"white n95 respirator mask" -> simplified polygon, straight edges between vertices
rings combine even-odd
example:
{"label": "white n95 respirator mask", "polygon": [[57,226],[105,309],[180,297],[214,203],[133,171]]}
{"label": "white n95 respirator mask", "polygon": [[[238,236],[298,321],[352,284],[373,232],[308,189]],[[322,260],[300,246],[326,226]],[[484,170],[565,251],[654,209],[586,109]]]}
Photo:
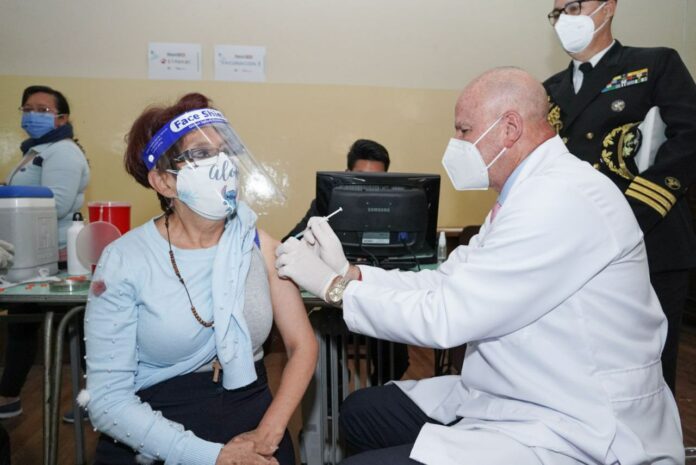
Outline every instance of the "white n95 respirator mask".
{"label": "white n95 respirator mask", "polygon": [[607,4],[604,2],[589,15],[575,15],[561,14],[555,24],[554,28],[563,48],[569,53],[573,54],[582,52],[589,46],[593,39],[594,35],[602,29],[607,23],[608,19],[598,28],[595,30],[594,24],[592,17],[602,8]]}
{"label": "white n95 respirator mask", "polygon": [[187,161],[183,168],[174,172],[177,176],[177,195],[178,199],[199,215],[210,220],[220,220],[235,212],[237,207],[238,169],[236,165],[228,155],[222,153],[207,159],[194,162]]}
{"label": "white n95 respirator mask", "polygon": [[473,143],[466,141],[452,138],[449,142],[448,146],[443,156],[442,163],[455,189],[460,191],[467,190],[484,190],[489,188],[489,182],[488,170],[503,154],[507,149],[503,148],[487,166],[484,162],[481,154],[476,146],[498,123],[502,118],[502,114],[492,125],[488,127],[478,139]]}

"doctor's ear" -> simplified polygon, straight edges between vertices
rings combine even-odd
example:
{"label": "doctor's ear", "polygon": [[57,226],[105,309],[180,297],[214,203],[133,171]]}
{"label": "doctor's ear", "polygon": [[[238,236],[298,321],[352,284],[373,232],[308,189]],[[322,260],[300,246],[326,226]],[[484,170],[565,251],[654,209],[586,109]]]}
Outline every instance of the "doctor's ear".
{"label": "doctor's ear", "polygon": [[161,171],[158,169],[153,169],[148,172],[148,181],[151,187],[158,193],[167,198],[171,198],[176,197],[176,181],[174,175],[165,171]]}
{"label": "doctor's ear", "polygon": [[516,142],[521,138],[524,127],[524,121],[520,114],[514,111],[510,111],[505,113],[502,120],[505,133],[505,140],[504,144],[506,148],[510,148]]}

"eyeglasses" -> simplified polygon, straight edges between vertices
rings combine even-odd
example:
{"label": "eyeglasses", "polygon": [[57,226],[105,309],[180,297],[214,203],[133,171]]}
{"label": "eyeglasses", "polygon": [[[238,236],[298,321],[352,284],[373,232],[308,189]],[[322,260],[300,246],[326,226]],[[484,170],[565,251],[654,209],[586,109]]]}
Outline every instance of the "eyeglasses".
{"label": "eyeglasses", "polygon": [[37,113],[53,113],[57,115],[58,117],[58,113],[54,110],[48,107],[42,106],[44,107],[36,107],[22,106],[17,109],[21,112],[24,113],[36,112]]}
{"label": "eyeglasses", "polygon": [[202,147],[188,149],[172,157],[171,160],[175,163],[180,163],[187,162],[194,163],[218,156],[219,154],[223,154],[227,155],[227,150],[224,148]]}
{"label": "eyeglasses", "polygon": [[[174,156],[169,159],[173,168],[178,164],[182,163],[195,168],[199,167],[199,163],[221,156],[225,156],[230,163],[224,170],[228,169],[232,171],[236,174],[239,172],[238,160],[224,148],[194,148],[183,151],[179,154]],[[179,174],[180,169],[167,169],[166,171],[175,175]]]}
{"label": "eyeglasses", "polygon": [[562,8],[558,8],[551,11],[547,16],[549,21],[552,26],[555,26],[561,14],[564,14],[572,16],[577,16],[581,14],[582,4],[588,1],[607,1],[605,0],[576,0],[568,3]]}

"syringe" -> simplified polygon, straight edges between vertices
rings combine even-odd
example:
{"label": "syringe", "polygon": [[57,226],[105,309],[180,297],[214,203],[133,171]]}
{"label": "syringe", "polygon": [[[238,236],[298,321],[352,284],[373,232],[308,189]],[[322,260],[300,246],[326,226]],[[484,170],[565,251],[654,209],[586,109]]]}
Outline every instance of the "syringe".
{"label": "syringe", "polygon": [[[342,207],[339,207],[339,208],[330,214],[324,217],[327,221],[332,217],[338,213],[343,211]],[[297,239],[301,239],[305,233],[306,229],[293,236]]]}

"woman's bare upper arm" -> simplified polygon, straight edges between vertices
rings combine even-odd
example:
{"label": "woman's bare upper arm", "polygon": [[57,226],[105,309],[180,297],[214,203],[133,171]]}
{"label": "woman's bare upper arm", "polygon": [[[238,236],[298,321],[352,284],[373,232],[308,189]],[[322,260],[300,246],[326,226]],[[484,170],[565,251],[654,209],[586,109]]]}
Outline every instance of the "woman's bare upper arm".
{"label": "woman's bare upper arm", "polygon": [[307,336],[312,334],[311,327],[307,318],[306,311],[298,287],[290,280],[280,278],[275,268],[275,251],[280,242],[273,238],[259,228],[260,248],[267,268],[273,309],[274,321],[280,332],[284,342],[287,347]]}

